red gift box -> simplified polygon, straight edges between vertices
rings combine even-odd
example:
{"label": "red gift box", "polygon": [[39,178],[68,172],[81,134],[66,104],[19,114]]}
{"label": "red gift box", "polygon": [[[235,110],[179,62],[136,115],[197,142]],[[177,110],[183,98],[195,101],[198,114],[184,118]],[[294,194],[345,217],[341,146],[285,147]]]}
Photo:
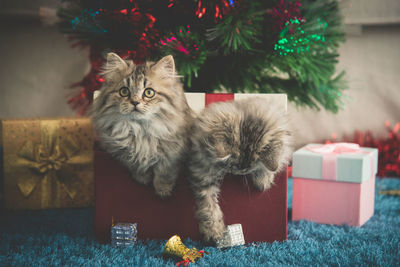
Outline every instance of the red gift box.
{"label": "red gift box", "polygon": [[[145,186],[138,183],[131,178],[128,169],[114,159],[107,152],[95,151],[95,238],[101,242],[109,242],[112,222],[134,222],[138,224],[138,239],[167,239],[176,234],[183,238],[190,238],[195,241],[201,239],[194,213],[195,206],[191,190],[185,178],[186,174],[182,174],[178,180],[177,185],[172,196],[163,200],[158,197],[151,186]],[[245,242],[267,241],[265,242],[282,241],[287,238],[287,168],[275,176],[275,184],[268,190],[264,192],[257,191],[242,177],[238,176],[226,177],[222,185],[219,203],[223,212],[226,225],[241,223],[243,230]],[[229,94],[218,94],[218,101],[234,98]],[[206,102],[210,103],[206,95]]]}

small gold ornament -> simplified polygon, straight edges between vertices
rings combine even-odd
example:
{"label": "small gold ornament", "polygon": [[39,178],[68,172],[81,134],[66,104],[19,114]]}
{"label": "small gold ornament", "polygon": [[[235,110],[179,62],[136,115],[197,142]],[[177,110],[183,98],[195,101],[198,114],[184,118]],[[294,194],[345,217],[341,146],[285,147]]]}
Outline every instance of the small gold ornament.
{"label": "small gold ornament", "polygon": [[184,260],[175,264],[178,266],[182,264],[186,266],[191,262],[195,262],[195,260],[196,260],[203,257],[204,255],[204,251],[200,250],[199,252],[196,248],[190,248],[192,249],[187,248],[182,242],[180,237],[178,235],[174,235],[168,240],[166,244],[163,252],[164,256],[174,257],[178,257]]}

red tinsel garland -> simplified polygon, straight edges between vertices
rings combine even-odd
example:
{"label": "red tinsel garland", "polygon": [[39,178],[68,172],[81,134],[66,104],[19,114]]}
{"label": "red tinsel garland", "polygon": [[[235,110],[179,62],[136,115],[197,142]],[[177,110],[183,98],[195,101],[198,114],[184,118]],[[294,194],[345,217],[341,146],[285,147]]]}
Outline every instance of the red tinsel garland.
{"label": "red tinsel garland", "polygon": [[378,171],[377,176],[382,177],[400,177],[400,121],[392,127],[388,121],[385,122],[385,127],[387,131],[387,137],[379,138],[375,138],[370,131],[365,132],[357,131],[354,132],[353,136],[344,135],[342,140],[336,140],[336,134],[332,134],[331,140],[324,141],[326,143],[339,142],[347,142],[356,143],[363,147],[373,147],[379,149],[378,167]]}

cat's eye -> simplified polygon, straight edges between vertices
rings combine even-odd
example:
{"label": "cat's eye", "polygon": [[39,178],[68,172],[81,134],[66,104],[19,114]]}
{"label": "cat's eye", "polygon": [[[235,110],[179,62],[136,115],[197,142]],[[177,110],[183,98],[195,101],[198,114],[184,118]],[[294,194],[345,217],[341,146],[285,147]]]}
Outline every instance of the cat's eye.
{"label": "cat's eye", "polygon": [[148,98],[150,98],[154,97],[155,93],[154,89],[150,88],[146,88],[144,91],[144,96]]}
{"label": "cat's eye", "polygon": [[128,88],[127,87],[124,87],[120,88],[119,92],[120,96],[124,97],[128,97],[130,94],[130,92]]}

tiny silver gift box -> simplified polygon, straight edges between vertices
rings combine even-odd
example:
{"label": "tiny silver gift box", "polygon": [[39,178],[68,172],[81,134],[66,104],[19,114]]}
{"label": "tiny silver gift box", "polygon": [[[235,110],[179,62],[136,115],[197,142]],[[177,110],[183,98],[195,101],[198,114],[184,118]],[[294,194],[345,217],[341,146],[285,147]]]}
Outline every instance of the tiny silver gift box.
{"label": "tiny silver gift box", "polygon": [[129,246],[135,244],[137,239],[137,224],[135,223],[117,223],[111,227],[111,242],[112,246],[120,247]]}
{"label": "tiny silver gift box", "polygon": [[241,224],[232,224],[234,225],[229,225],[227,226],[227,230],[225,231],[224,236],[221,240],[217,241],[217,247],[220,248],[237,246],[246,244],[245,243],[245,241]]}

